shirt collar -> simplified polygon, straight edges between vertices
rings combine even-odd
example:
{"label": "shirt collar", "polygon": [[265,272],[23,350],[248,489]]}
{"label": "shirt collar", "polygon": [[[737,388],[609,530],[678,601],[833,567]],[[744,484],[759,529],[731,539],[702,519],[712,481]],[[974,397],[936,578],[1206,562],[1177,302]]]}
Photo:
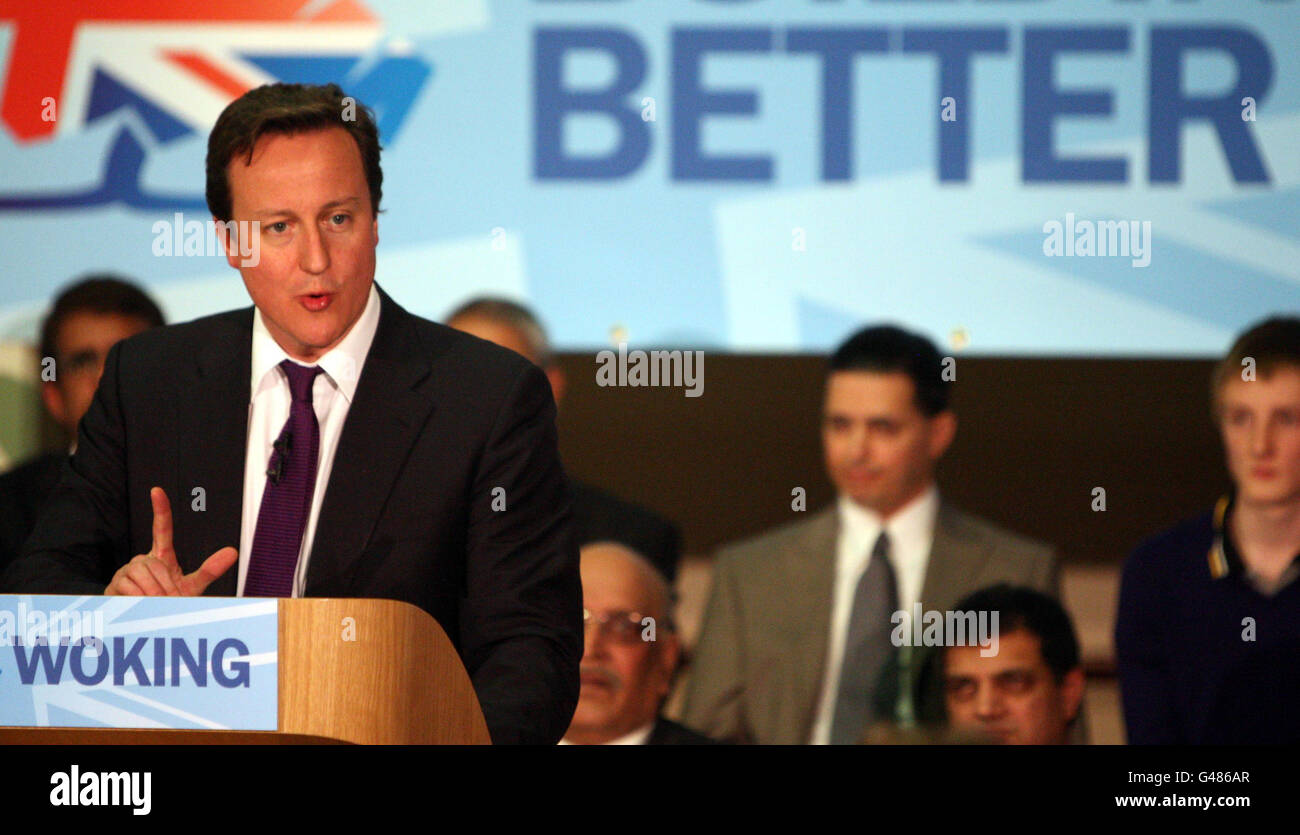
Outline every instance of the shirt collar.
{"label": "shirt collar", "polygon": [[840,494],[838,505],[842,530],[857,545],[870,550],[882,529],[888,532],[891,540],[897,540],[903,537],[925,539],[933,530],[937,517],[939,502],[937,487],[932,483],[918,496],[884,522],[874,510],[862,506],[846,495]]}
{"label": "shirt collar", "polygon": [[[350,403],[354,397],[360,373],[376,333],[380,314],[381,302],[376,286],[372,283],[366,305],[361,315],[339,344],[320,357],[316,363]],[[276,341],[267,328],[260,310],[255,308],[253,326],[250,392],[254,398],[262,387],[275,384],[278,379],[270,374],[284,359],[292,359]]]}
{"label": "shirt collar", "polygon": [[[1211,577],[1216,580],[1232,576],[1242,576],[1258,587],[1261,581],[1256,580],[1248,570],[1240,553],[1232,538],[1229,523],[1235,504],[1235,492],[1230,492],[1220,498],[1216,504],[1213,516],[1214,539],[1207,556]],[[1300,554],[1297,554],[1282,576],[1277,588],[1287,585],[1295,577],[1300,565]]]}
{"label": "shirt collar", "polygon": [[1240,558],[1227,533],[1228,512],[1232,503],[1232,495],[1228,494],[1221,497],[1216,504],[1213,517],[1214,538],[1207,557],[1212,579],[1221,579],[1240,571],[1242,564]]}
{"label": "shirt collar", "polygon": [[[653,730],[654,721],[626,735],[611,740],[600,744],[607,745],[642,745],[646,744]],[[562,738],[558,745],[571,745],[573,744]]]}

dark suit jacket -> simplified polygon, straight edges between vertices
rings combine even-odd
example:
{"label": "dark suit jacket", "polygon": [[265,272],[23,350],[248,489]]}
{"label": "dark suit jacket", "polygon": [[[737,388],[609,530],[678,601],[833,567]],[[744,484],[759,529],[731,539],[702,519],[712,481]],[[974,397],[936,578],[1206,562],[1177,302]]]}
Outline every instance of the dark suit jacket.
{"label": "dark suit jacket", "polygon": [[[803,744],[809,742],[821,696],[828,648],[839,524],[838,511],[834,505],[807,518],[722,550],[715,560],[711,593],[687,681],[682,719],[717,740],[766,744]],[[925,610],[948,610],[970,592],[1001,582],[1027,586],[1056,596],[1058,585],[1057,561],[1052,547],[1024,538],[941,502],[920,598]],[[943,715],[943,695],[937,679],[916,680],[913,691],[918,718],[934,721]],[[917,670],[926,669],[932,648],[919,648],[913,658]]]}
{"label": "dark suit jacket", "polygon": [[[468,669],[494,741],[552,744],[564,734],[577,702],[582,650],[581,587],[565,477],[558,459],[554,404],[546,377],[515,352],[411,315],[381,291],[380,321],[338,444],[312,547],[305,586],[306,596],[386,598],[407,601],[428,611],[445,629]],[[21,560],[11,566],[3,581],[4,590],[38,593],[100,594],[118,567],[151,548],[150,486],[163,486],[171,500],[176,550],[182,571],[193,572],[214,550],[240,542],[250,382],[252,307],[136,335],[112,348],[92,404],[80,427],[78,449],[40,519]],[[235,595],[236,567],[208,587],[207,595]],[[504,489],[505,510],[492,508],[497,486]]]}
{"label": "dark suit jacket", "polygon": [[696,732],[678,723],[672,721],[661,716],[656,721],[651,733],[646,742],[647,745],[706,745],[719,744],[717,741]]}
{"label": "dark suit jacket", "polygon": [[57,483],[63,466],[69,457],[64,453],[46,453],[23,463],[0,476],[0,572],[21,555],[23,545],[34,528],[41,508]]}
{"label": "dark suit jacket", "polygon": [[680,556],[681,540],[679,531],[673,523],[644,507],[624,500],[602,489],[573,480],[571,484],[574,515],[579,545],[602,541],[618,542],[639,552],[661,571],[670,583],[675,581]]}

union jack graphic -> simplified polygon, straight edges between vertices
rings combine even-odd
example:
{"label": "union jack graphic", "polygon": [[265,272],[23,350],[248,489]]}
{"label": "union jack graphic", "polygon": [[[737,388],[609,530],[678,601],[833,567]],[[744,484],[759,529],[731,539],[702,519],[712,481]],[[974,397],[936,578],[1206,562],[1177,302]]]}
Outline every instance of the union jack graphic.
{"label": "union jack graphic", "polygon": [[[356,0],[233,0],[194,7],[161,0],[120,0],[91,4],[70,0],[50,0],[38,3],[0,1],[0,20],[14,27],[0,113],[5,129],[20,145],[59,140],[110,118],[122,123],[108,144],[100,183],[89,188],[37,194],[0,194],[0,210],[79,208],[104,204],[122,204],[141,209],[203,209],[201,197],[152,193],[141,184],[141,172],[149,152],[180,139],[205,134],[225,106],[247,90],[272,82],[337,83],[353,96],[374,109],[383,141],[393,141],[432,69],[424,60],[384,41],[382,22]],[[58,118],[50,119],[51,102]]]}

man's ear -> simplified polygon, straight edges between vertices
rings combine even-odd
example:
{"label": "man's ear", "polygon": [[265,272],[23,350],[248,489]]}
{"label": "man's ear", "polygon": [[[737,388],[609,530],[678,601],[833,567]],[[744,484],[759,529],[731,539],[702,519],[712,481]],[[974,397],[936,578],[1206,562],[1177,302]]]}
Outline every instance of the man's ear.
{"label": "man's ear", "polygon": [[237,225],[232,222],[224,222],[213,216],[214,227],[219,243],[225,252],[228,264],[238,271],[243,260],[241,255],[239,242],[231,237],[231,229]]}
{"label": "man's ear", "polygon": [[1085,678],[1082,668],[1076,666],[1064,676],[1061,685],[1062,708],[1067,722],[1073,721],[1079,712],[1084,694],[1085,688]]}
{"label": "man's ear", "polygon": [[944,455],[954,439],[957,426],[957,418],[953,410],[944,410],[930,419],[931,431],[929,449],[931,459],[936,461]]}
{"label": "man's ear", "polygon": [[563,371],[559,364],[554,362],[544,371],[547,377],[551,386],[555,403],[558,410],[565,393],[567,384],[567,379]]}
{"label": "man's ear", "polygon": [[66,426],[67,404],[63,392],[59,387],[57,382],[48,382],[41,382],[41,396],[44,406],[49,414],[60,427]]}
{"label": "man's ear", "polygon": [[658,685],[661,696],[667,696],[671,688],[673,677],[679,663],[681,650],[679,637],[676,631],[659,633],[656,637],[658,645],[658,657],[655,661],[661,672]]}

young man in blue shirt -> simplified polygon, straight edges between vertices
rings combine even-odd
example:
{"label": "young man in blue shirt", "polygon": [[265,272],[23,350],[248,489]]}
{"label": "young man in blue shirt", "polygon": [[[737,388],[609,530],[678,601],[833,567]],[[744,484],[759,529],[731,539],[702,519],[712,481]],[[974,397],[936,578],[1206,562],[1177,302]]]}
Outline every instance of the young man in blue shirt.
{"label": "young man in blue shirt", "polygon": [[1134,744],[1300,743],[1300,527],[1300,317],[1276,317],[1256,325],[1239,338],[1213,376],[1213,403],[1233,487],[1211,511],[1144,542],[1130,557],[1123,571],[1116,639],[1128,740]]}

